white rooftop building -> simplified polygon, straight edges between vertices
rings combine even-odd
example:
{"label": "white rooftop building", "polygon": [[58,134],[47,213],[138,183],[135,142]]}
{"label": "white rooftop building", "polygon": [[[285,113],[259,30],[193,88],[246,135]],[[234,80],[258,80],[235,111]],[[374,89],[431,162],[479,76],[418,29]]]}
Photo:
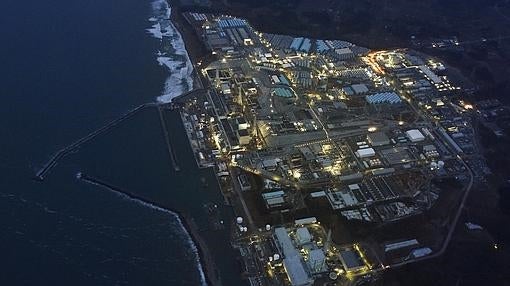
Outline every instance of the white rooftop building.
{"label": "white rooftop building", "polygon": [[365,148],[363,149],[358,149],[356,152],[356,156],[360,158],[365,158],[375,156],[375,150],[372,148]]}
{"label": "white rooftop building", "polygon": [[306,271],[301,261],[301,257],[297,256],[286,257],[283,262],[283,264],[289,280],[292,286],[303,286],[312,285],[313,281]]}
{"label": "white rooftop building", "polygon": [[408,139],[412,142],[419,142],[425,140],[425,136],[417,129],[412,129],[407,131],[406,130],[406,135]]}
{"label": "white rooftop building", "polygon": [[302,257],[295,247],[290,237],[286,228],[282,227],[279,227],[274,230],[277,242],[279,246],[285,257],[283,260],[283,265],[287,274],[287,276],[292,286],[307,286],[312,284],[313,280],[307,272],[304,266]]}
{"label": "white rooftop building", "polygon": [[312,224],[317,223],[317,218],[315,217],[307,217],[309,218],[304,218],[295,220],[295,225],[301,225]]}
{"label": "white rooftop building", "polygon": [[279,227],[274,229],[274,233],[275,231],[276,238],[281,250],[286,257],[291,256],[298,255],[298,253],[291,240],[285,227]]}
{"label": "white rooftop building", "polygon": [[311,241],[312,237],[310,233],[306,227],[300,227],[302,228],[298,228],[296,232],[296,236],[299,243],[299,244],[303,245],[302,244],[308,243]]}
{"label": "white rooftop building", "polygon": [[432,253],[432,249],[431,249],[427,247],[423,247],[425,248],[421,248],[413,250],[411,254],[412,257],[417,258],[422,257],[428,255]]}

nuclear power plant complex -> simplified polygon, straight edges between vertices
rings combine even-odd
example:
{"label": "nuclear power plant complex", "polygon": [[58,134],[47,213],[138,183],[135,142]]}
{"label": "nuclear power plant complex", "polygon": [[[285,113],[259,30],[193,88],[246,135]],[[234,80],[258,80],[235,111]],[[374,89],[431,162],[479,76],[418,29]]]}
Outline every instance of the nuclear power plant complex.
{"label": "nuclear power plant complex", "polygon": [[485,162],[476,156],[478,148],[472,121],[477,108],[464,99],[465,91],[450,75],[448,67],[437,59],[409,49],[372,50],[341,40],[327,40],[262,33],[254,29],[246,20],[223,15],[184,13],[188,22],[209,49],[212,58],[199,63],[202,89],[173,102],[179,107],[198,165],[204,167],[214,167],[224,195],[238,217],[231,244],[241,252],[244,276],[253,285],[355,285],[364,281],[376,281],[385,270],[442,255],[459,218],[460,209],[474,182],[484,176],[479,169]]}

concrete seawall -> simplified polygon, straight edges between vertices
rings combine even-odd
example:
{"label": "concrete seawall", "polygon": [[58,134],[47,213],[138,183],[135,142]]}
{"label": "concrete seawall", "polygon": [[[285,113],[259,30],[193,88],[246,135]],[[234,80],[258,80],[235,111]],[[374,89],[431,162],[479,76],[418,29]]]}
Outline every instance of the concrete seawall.
{"label": "concrete seawall", "polygon": [[93,131],[85,136],[72,143],[61,149],[50,158],[44,165],[35,175],[34,179],[39,181],[43,181],[46,174],[57,165],[58,161],[84,144],[97,137],[98,136],[107,132],[122,122],[130,118],[139,112],[149,107],[157,106],[157,103],[147,103],[139,106],[129,111],[120,117],[108,123],[102,127]]}
{"label": "concrete seawall", "polygon": [[124,195],[132,199],[138,200],[174,214],[177,216],[194,243],[197,249],[201,264],[203,268],[207,284],[210,285],[217,286],[222,285],[221,280],[218,274],[218,271],[213,260],[208,247],[206,243],[200,235],[198,227],[193,218],[186,213],[160,204],[156,202],[130,192],[105,181],[82,173],[78,173],[77,178],[80,180],[87,183],[97,185],[110,190]]}

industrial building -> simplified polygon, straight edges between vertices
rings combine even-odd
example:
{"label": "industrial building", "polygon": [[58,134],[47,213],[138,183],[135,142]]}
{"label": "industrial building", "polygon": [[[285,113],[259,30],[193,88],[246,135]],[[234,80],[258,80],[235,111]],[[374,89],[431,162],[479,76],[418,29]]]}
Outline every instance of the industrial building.
{"label": "industrial building", "polygon": [[244,146],[249,144],[251,140],[252,137],[251,136],[247,129],[242,129],[237,131],[237,136],[239,143],[239,145]]}
{"label": "industrial building", "polygon": [[405,132],[406,136],[410,141],[414,143],[423,141],[424,139],[425,141],[425,136],[417,129],[412,129]]}
{"label": "industrial building", "polygon": [[387,135],[383,132],[375,132],[367,135],[367,140],[372,146],[377,147],[387,145],[391,142],[390,141]]}
{"label": "industrial building", "polygon": [[306,227],[300,227],[302,228],[298,228],[296,232],[297,241],[302,245],[303,244],[308,243],[311,241],[312,237],[310,233]]}
{"label": "industrial building", "polygon": [[275,88],[274,91],[273,91],[276,96],[284,98],[291,98],[295,97],[295,93],[290,89],[289,88],[277,87],[279,88]]}
{"label": "industrial building", "polygon": [[359,271],[365,268],[366,266],[363,261],[359,253],[354,249],[348,249],[340,252],[340,258],[344,268],[347,272],[354,272]]}
{"label": "industrial building", "polygon": [[364,94],[368,92],[370,92],[369,91],[368,87],[364,84],[352,84],[351,87],[355,94],[359,95],[360,94]]}
{"label": "industrial building", "polygon": [[285,192],[282,190],[272,192],[264,193],[263,192],[262,196],[267,208],[270,210],[283,207],[287,204],[285,198]]}
{"label": "industrial building", "polygon": [[308,254],[307,262],[310,269],[313,274],[323,272],[327,270],[325,263],[325,259],[326,259],[324,252],[322,249],[312,249]]}
{"label": "industrial building", "polygon": [[379,93],[367,96],[366,97],[366,101],[370,104],[384,104],[382,103],[391,104],[397,104],[402,102],[401,98],[394,92],[385,92],[383,93]]}
{"label": "industrial building", "polygon": [[363,149],[358,149],[356,152],[356,156],[360,158],[366,158],[375,156],[375,150],[372,148],[365,148]]}
{"label": "industrial building", "polygon": [[[367,263],[366,253],[355,244],[326,246],[332,244],[316,219],[297,220],[292,226],[293,216],[318,209],[313,203],[318,202],[321,211],[342,215],[348,220],[369,221],[373,224],[392,221],[427,210],[439,196],[429,168],[442,162],[442,175],[467,175],[451,150],[468,150],[470,136],[469,123],[461,113],[466,111],[465,104],[458,104],[438,92],[449,84],[445,76],[435,74],[428,62],[403,50],[370,52],[345,41],[318,40],[301,37],[258,33],[244,20],[222,15],[193,14],[189,17],[200,23],[207,46],[219,60],[202,69],[203,76],[210,80],[211,89],[205,96],[203,107],[188,112],[193,115],[186,126],[201,162],[215,162],[226,166],[217,172],[225,184],[235,183],[233,187],[242,195],[228,199],[257,198],[256,204],[251,201],[241,211],[252,214],[255,224],[268,222],[289,223],[281,227],[250,227],[250,233],[240,233],[238,244],[243,245],[242,255],[253,257],[255,262],[246,266],[245,272],[252,285],[310,285],[330,279],[355,284],[357,278],[370,276],[373,264]],[[397,259],[410,259],[428,255],[431,250],[412,242],[385,245]],[[251,176],[242,175],[231,179],[229,170],[238,168],[262,178],[265,184],[250,184]],[[324,229],[331,229],[330,222],[325,220]],[[380,241],[382,248],[382,259],[388,259]],[[189,100],[189,107],[201,105]],[[399,257],[401,250],[407,253]]]}
{"label": "industrial building", "polygon": [[308,273],[305,267],[304,261],[302,256],[296,248],[293,243],[286,228],[284,227],[279,227],[274,229],[274,233],[276,238],[276,241],[280,249],[284,256],[283,263],[284,268],[287,274],[289,280],[292,286],[304,286],[311,285],[313,281],[312,277]]}

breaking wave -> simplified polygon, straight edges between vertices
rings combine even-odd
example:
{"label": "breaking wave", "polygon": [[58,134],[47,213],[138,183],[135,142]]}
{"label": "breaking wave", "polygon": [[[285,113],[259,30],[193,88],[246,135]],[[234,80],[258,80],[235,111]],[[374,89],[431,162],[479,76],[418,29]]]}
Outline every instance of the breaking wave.
{"label": "breaking wave", "polygon": [[160,47],[156,54],[156,58],[159,65],[163,66],[170,72],[165,82],[162,94],[156,99],[160,102],[168,103],[174,98],[192,89],[193,87],[193,76],[192,78],[193,66],[187,53],[182,36],[171,21],[170,17],[171,13],[171,9],[166,0],[156,0],[151,3],[152,12],[151,16],[148,20],[152,26],[146,30],[153,37],[159,40]]}
{"label": "breaking wave", "polygon": [[[165,67],[170,73],[165,81],[162,94],[157,99],[159,102],[168,103],[174,98],[193,89],[193,66],[187,52],[182,36],[171,21],[171,9],[166,0],[154,0],[151,4],[151,14],[149,20],[150,28],[145,29],[151,36],[159,41],[159,49],[155,54],[158,65]],[[116,192],[120,196],[147,207],[170,214],[176,219],[182,231],[189,246],[194,253],[202,285],[207,285],[205,276],[196,245],[187,231],[178,215],[171,211],[123,194]]]}

